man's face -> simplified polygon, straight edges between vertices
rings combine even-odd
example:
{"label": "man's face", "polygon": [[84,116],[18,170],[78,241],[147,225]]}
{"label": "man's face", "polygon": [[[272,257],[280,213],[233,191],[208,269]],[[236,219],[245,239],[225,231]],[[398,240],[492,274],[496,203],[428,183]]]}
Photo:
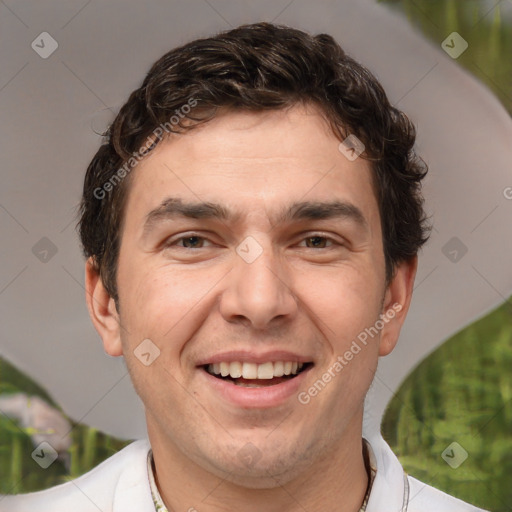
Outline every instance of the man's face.
{"label": "man's face", "polygon": [[[388,326],[372,339],[340,367],[335,364],[350,348],[361,332],[374,325],[386,308],[385,267],[379,210],[372,186],[370,164],[360,158],[350,162],[338,148],[338,141],[317,109],[297,106],[287,111],[225,113],[203,126],[163,142],[135,169],[126,205],[117,277],[120,305],[120,336],[104,340],[107,351],[124,355],[136,389],[145,405],[151,442],[172,445],[188,460],[221,476],[233,471],[239,479],[298,472],[360,434],[364,398],[373,377],[379,353],[379,339]],[[229,213],[226,219],[208,215],[192,218],[171,212],[172,198],[185,205],[203,203],[219,205]],[[324,203],[328,206],[323,210],[293,207],[302,203]],[[314,392],[308,392],[328,372],[332,377]],[[135,354],[148,363],[155,355],[152,343],[161,354],[147,367]],[[281,376],[284,369],[298,370],[297,376]],[[211,374],[230,371],[234,377]]]}

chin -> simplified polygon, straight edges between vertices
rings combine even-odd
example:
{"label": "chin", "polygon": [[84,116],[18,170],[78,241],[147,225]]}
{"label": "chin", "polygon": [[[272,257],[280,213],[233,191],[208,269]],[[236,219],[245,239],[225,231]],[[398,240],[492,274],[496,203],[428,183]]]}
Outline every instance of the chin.
{"label": "chin", "polygon": [[[239,486],[254,489],[270,489],[279,487],[295,479],[311,465],[305,453],[297,453],[295,449],[291,447],[287,449],[283,447],[268,446],[259,451],[250,441],[239,448],[228,449],[221,457],[217,457],[212,461],[218,476]],[[236,454],[234,458],[232,453]]]}
{"label": "chin", "polygon": [[299,476],[302,471],[296,464],[283,463],[265,465],[261,464],[256,467],[250,468],[242,467],[239,465],[231,465],[231,472],[228,477],[224,477],[227,481],[244,488],[257,490],[278,488],[292,481]]}

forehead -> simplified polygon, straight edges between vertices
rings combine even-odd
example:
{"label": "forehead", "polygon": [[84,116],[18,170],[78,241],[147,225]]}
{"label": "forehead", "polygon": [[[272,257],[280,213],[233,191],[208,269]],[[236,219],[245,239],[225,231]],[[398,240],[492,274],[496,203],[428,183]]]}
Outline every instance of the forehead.
{"label": "forehead", "polygon": [[258,204],[263,207],[267,215],[278,214],[292,203],[323,200],[329,201],[342,200],[356,205],[371,220],[376,208],[370,164],[361,158],[351,162],[338,148],[340,143],[320,110],[312,105],[296,105],[290,109],[264,112],[230,111],[224,112],[205,124],[179,135],[174,134],[160,142],[150,155],[137,165],[133,172],[128,199],[130,206],[126,211],[128,217],[136,215],[141,219],[169,197],[180,197],[192,203],[208,202],[223,203],[239,219],[245,215],[258,215]]}

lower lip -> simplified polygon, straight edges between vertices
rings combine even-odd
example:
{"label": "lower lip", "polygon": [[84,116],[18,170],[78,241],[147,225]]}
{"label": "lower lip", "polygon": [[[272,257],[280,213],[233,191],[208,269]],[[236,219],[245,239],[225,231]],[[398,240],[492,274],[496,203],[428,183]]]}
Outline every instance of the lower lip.
{"label": "lower lip", "polygon": [[309,367],[293,378],[274,385],[258,387],[243,387],[235,384],[229,380],[225,380],[215,377],[202,368],[199,370],[206,378],[209,385],[225,399],[238,407],[251,408],[269,408],[281,405],[291,398],[297,396],[299,389],[311,367]]}

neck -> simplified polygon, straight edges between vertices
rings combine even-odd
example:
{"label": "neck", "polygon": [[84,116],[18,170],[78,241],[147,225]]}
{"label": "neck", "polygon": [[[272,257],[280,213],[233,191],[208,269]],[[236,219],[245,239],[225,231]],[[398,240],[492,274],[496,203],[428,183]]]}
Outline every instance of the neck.
{"label": "neck", "polygon": [[329,447],[325,454],[312,462],[305,470],[291,478],[286,473],[269,478],[270,483],[264,487],[255,488],[231,481],[229,473],[224,478],[214,474],[186,457],[175,444],[163,439],[156,431],[148,427],[149,438],[152,446],[155,466],[155,480],[161,496],[169,511],[225,512],[235,510],[244,510],[244,512],[259,512],[263,510],[270,512],[322,512],[329,508],[333,510],[340,510],[340,503],[343,504],[342,512],[359,512],[365,495],[369,480],[364,461],[360,421],[352,433],[348,431],[341,441]]}

